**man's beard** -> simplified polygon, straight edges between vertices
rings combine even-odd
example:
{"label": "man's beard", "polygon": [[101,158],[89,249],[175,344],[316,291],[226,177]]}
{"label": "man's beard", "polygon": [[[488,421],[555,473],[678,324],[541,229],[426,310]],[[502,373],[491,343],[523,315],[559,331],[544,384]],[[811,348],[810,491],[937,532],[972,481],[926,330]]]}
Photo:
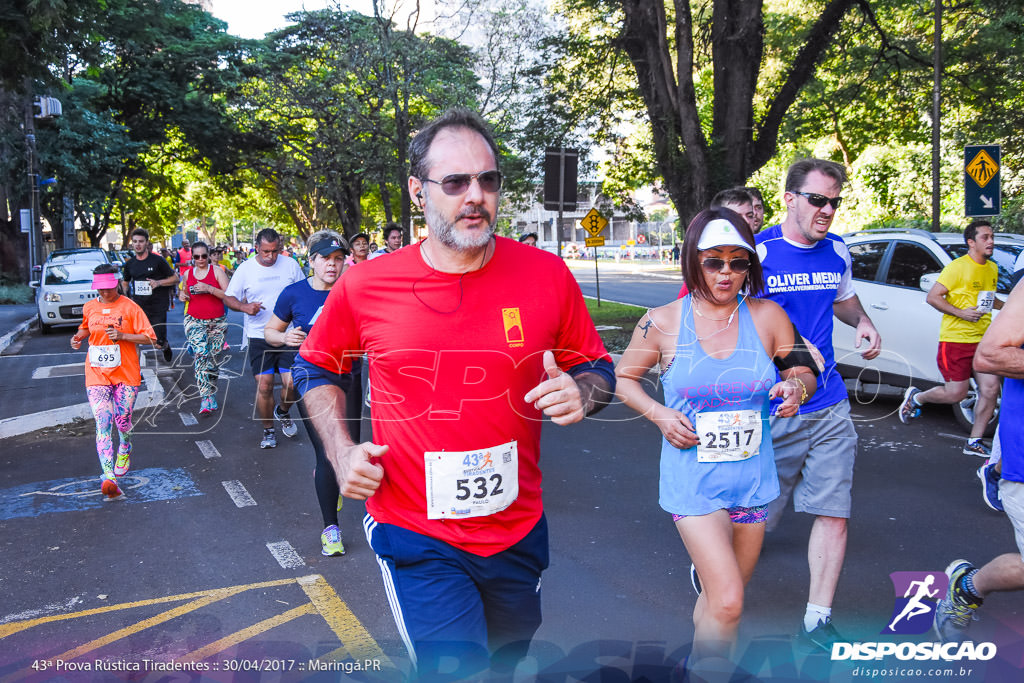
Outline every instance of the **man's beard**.
{"label": "man's beard", "polygon": [[[463,252],[476,250],[487,245],[494,234],[494,220],[487,210],[481,205],[464,208],[456,215],[455,220],[450,222],[444,219],[428,200],[424,206],[424,212],[427,223],[432,233],[440,243],[452,250]],[[478,214],[487,222],[487,230],[477,233],[468,233],[464,231],[456,231],[455,226],[458,220],[470,214]]]}

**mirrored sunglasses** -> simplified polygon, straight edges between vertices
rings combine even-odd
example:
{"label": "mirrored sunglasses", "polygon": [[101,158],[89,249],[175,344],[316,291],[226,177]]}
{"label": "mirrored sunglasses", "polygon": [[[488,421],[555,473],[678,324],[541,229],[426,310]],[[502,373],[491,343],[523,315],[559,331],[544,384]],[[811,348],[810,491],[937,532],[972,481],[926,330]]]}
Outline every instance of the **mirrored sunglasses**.
{"label": "mirrored sunglasses", "polygon": [[842,202],[843,198],[841,197],[834,197],[830,198],[820,194],[803,192],[801,191],[794,191],[793,194],[799,195],[805,197],[810,204],[817,208],[823,208],[826,204],[830,204],[833,209],[838,209]]}

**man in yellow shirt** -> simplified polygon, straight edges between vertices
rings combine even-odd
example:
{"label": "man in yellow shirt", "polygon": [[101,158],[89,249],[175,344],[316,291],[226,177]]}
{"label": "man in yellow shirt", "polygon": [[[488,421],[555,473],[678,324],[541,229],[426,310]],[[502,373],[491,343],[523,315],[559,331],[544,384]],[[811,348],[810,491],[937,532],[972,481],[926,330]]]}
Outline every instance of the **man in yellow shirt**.
{"label": "man in yellow shirt", "polygon": [[[937,362],[945,384],[922,392],[912,386],[907,389],[899,411],[899,418],[905,424],[920,414],[920,406],[926,403],[955,404],[966,398],[976,349],[991,321],[991,310],[1002,308],[1002,302],[995,297],[999,269],[991,258],[994,248],[994,231],[987,220],[975,220],[963,231],[968,253],[947,265],[927,295],[927,302],[944,314],[941,323]],[[991,451],[980,441],[994,410],[1000,387],[999,376],[987,373],[973,372],[979,389],[971,435],[963,449],[964,454],[988,457]]]}

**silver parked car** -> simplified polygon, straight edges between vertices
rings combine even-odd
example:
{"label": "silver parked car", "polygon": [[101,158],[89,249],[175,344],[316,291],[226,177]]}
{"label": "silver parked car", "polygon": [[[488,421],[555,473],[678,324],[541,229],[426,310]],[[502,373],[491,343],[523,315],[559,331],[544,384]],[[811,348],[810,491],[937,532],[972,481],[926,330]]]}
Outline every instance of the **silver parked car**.
{"label": "silver parked car", "polygon": [[[943,383],[936,361],[941,313],[926,303],[926,296],[943,268],[953,260],[967,253],[967,247],[961,233],[934,233],[921,230],[869,230],[843,236],[851,255],[854,286],[865,309],[881,335],[883,351],[876,359],[865,361],[853,344],[853,336],[845,325],[835,325],[833,343],[839,372],[843,377],[857,379],[866,384],[885,384],[903,387],[914,385],[925,389]],[[1009,291],[1014,261],[1024,248],[1024,235],[996,233],[993,259],[999,267],[998,297],[1004,300]],[[964,401],[954,407],[954,413],[962,426],[968,430],[973,421],[974,394],[973,389]]]}

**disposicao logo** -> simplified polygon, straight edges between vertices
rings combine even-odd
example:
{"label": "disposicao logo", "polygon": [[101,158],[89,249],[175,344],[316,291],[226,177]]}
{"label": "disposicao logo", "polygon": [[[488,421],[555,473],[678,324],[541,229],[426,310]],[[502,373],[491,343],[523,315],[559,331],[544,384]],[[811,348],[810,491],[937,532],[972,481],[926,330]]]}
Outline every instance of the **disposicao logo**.
{"label": "disposicao logo", "polygon": [[894,608],[889,622],[881,634],[922,634],[928,631],[932,625],[936,603],[946,596],[949,578],[944,572],[924,572],[902,571],[889,574],[894,588]]}
{"label": "disposicao logo", "polygon": [[[888,625],[881,631],[882,635],[900,634],[905,635],[926,633],[932,626],[937,602],[947,595],[949,577],[943,572],[902,571],[889,574],[894,588],[894,607]],[[937,661],[988,661],[997,655],[997,646],[989,642],[976,643],[967,641],[963,642],[842,642],[834,644],[831,651],[831,661],[852,660],[881,660],[887,657],[895,657],[900,660]]]}

